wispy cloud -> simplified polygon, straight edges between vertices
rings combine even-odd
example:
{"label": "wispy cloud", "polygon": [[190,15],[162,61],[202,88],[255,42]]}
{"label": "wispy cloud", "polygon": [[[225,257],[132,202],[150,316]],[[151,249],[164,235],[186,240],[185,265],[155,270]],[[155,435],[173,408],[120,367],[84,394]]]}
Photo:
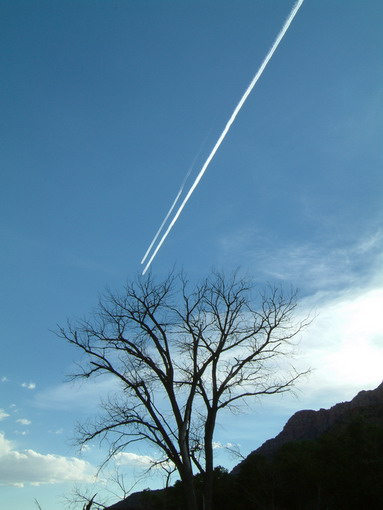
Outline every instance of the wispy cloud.
{"label": "wispy cloud", "polygon": [[34,390],[36,388],[36,384],[33,382],[31,382],[27,383],[25,382],[21,384],[22,387],[27,389],[30,390]]}
{"label": "wispy cloud", "polygon": [[72,253],[68,254],[64,254],[63,263],[69,266],[74,267],[78,269],[85,270],[90,272],[94,272],[107,274],[110,276],[114,276],[115,274],[114,268],[112,266],[104,264],[101,262],[92,259],[79,257],[77,254]]}
{"label": "wispy cloud", "polygon": [[8,382],[9,380],[6,376],[2,376],[4,377],[1,377],[0,381],[3,383]]}
{"label": "wispy cloud", "polygon": [[22,487],[26,484],[34,485],[49,484],[56,484],[70,481],[75,482],[94,482],[96,470],[92,465],[85,461],[74,457],[67,457],[51,454],[42,454],[30,449],[21,451],[17,451],[13,442],[6,439],[3,433],[0,432],[0,484]]}
{"label": "wispy cloud", "polygon": [[8,413],[7,413],[2,409],[0,409],[0,421],[1,421],[10,416]]}
{"label": "wispy cloud", "polygon": [[290,283],[310,293],[325,289],[330,290],[339,289],[357,285],[362,285],[372,278],[382,275],[381,269],[383,244],[383,231],[374,232],[352,242],[339,244],[338,240],[330,239],[323,239],[319,242],[286,243],[282,246],[268,234],[251,228],[244,228],[230,235],[220,239],[219,243],[226,262],[235,261],[242,261],[247,267],[252,267],[257,276],[265,280],[271,279]]}
{"label": "wispy cloud", "polygon": [[225,443],[217,442],[213,442],[213,449],[229,449],[238,448],[239,446],[238,444],[232,443],[231,442]]}
{"label": "wispy cloud", "polygon": [[19,418],[21,419],[17,419],[16,422],[21,424],[22,425],[26,426],[31,424],[32,422],[30,420],[23,418]]}
{"label": "wispy cloud", "polygon": [[136,467],[145,467],[147,468],[151,466],[155,463],[154,459],[148,456],[144,455],[139,455],[134,453],[124,452],[120,452],[115,455],[115,460],[118,465],[126,465]]}
{"label": "wispy cloud", "polygon": [[60,435],[63,434],[64,430],[63,428],[59,428],[59,429],[52,431],[49,432],[56,435]]}
{"label": "wispy cloud", "polygon": [[265,271],[274,278],[286,281],[294,281],[298,282],[304,279],[306,284],[313,289],[330,289],[355,285],[370,278],[381,258],[379,247],[381,237],[372,237],[346,246],[321,246],[309,244],[288,246],[271,256],[265,267]]}
{"label": "wispy cloud", "polygon": [[76,410],[80,411],[93,409],[97,407],[102,399],[106,397],[109,393],[114,392],[119,388],[118,382],[113,377],[105,377],[95,380],[88,380],[82,383],[64,383],[37,393],[33,401],[36,406],[45,409],[52,409],[65,411],[70,410]]}

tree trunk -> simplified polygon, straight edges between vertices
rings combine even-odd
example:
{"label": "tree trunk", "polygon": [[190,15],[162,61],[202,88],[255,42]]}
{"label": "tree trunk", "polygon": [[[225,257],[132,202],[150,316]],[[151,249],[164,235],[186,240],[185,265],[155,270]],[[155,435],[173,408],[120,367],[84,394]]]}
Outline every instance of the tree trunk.
{"label": "tree trunk", "polygon": [[203,510],[212,510],[213,494],[213,456],[211,452],[211,455],[206,455],[206,464],[204,480],[203,495]]}
{"label": "tree trunk", "polygon": [[205,426],[205,474],[204,478],[203,499],[203,510],[212,510],[213,498],[213,480],[214,476],[213,453],[213,436],[215,424],[215,413],[208,417]]}
{"label": "tree trunk", "polygon": [[212,510],[213,496],[213,469],[208,469],[210,470],[206,470],[205,475],[204,483],[203,496],[203,510]]}
{"label": "tree trunk", "polygon": [[198,510],[197,498],[196,496],[194,480],[192,472],[189,474],[185,474],[182,478],[184,489],[184,494],[186,506],[187,510]]}
{"label": "tree trunk", "polygon": [[187,436],[186,427],[184,423],[181,428],[178,442],[179,442],[180,451],[182,462],[180,466],[177,466],[180,476],[184,486],[185,503],[188,510],[198,510],[197,498],[196,495],[193,471]]}

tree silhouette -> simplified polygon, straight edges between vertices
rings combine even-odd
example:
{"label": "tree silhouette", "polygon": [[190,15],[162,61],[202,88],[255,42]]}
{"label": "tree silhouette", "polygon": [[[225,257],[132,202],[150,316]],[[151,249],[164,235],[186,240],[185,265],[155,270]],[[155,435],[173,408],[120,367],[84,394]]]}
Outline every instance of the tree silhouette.
{"label": "tree silhouette", "polygon": [[[237,409],[239,404],[247,399],[289,391],[302,374],[291,368],[283,370],[279,365],[280,358],[291,354],[294,336],[307,324],[306,320],[299,322],[295,320],[296,298],[295,293],[285,296],[280,289],[269,287],[263,292],[256,292],[253,284],[236,273],[228,277],[219,272],[215,272],[191,289],[184,274],[170,275],[158,284],[151,276],[126,285],[123,292],[106,294],[90,319],[77,322],[59,330],[59,335],[86,354],[75,377],[89,378],[101,374],[112,375],[120,384],[120,393],[102,404],[103,412],[93,423],[80,426],[79,440],[82,444],[95,439],[109,439],[110,449],[106,461],[137,441],[145,441],[161,452],[161,458],[154,462],[170,471],[172,465],[178,471],[185,493],[185,506],[190,510],[212,509],[213,469],[213,437],[218,415],[224,409]],[[203,502],[197,501],[194,472],[200,473],[203,483]]]}

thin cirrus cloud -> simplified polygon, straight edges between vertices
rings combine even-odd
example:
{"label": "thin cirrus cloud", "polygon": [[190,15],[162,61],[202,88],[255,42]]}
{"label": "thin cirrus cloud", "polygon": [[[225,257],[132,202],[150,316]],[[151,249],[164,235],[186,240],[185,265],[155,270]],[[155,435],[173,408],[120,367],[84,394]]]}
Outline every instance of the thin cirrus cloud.
{"label": "thin cirrus cloud", "polygon": [[362,241],[342,247],[335,246],[323,247],[312,244],[305,244],[286,247],[269,258],[268,264],[265,264],[265,272],[274,278],[300,283],[304,274],[305,282],[312,290],[321,289],[330,289],[346,287],[357,285],[364,281],[378,276],[379,270],[378,266],[381,258],[380,251],[376,248],[383,243],[377,241],[368,245],[367,241]]}
{"label": "thin cirrus cloud", "polygon": [[96,469],[89,463],[83,460],[73,457],[67,457],[51,454],[42,454],[30,449],[21,451],[16,450],[13,443],[5,438],[4,434],[0,432],[0,485],[4,485],[22,487],[26,485],[33,485],[54,484],[66,482],[86,482],[93,483],[95,480]]}

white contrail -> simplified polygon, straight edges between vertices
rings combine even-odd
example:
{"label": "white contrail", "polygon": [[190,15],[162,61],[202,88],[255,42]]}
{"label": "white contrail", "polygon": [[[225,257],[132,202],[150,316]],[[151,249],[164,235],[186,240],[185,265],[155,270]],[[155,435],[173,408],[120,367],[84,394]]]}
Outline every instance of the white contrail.
{"label": "white contrail", "polygon": [[164,219],[152,240],[144,256],[141,261],[141,264],[143,264],[148,256],[159,235],[164,227],[175,206],[176,205],[183,190],[183,186],[181,186],[171,206]]}
{"label": "white contrail", "polygon": [[217,151],[227,134],[234,121],[242,107],[273,55],[279,44],[283,38],[304,0],[298,0],[294,6],[272,46],[261,65],[253,79],[234,110],[230,118],[211,152],[192,185],[160,241],[149,260],[142,273],[143,276],[151,264],[166,238],[176,222],[182,211],[204,174],[206,170]]}
{"label": "white contrail", "polygon": [[184,189],[187,180],[190,174],[194,167],[195,163],[201,152],[205,144],[207,139],[211,132],[209,131],[202,143],[201,146],[193,160],[182,182],[179,190],[172,204],[160,226],[152,240],[142,260],[141,259],[141,264],[143,264],[148,256],[152,248],[164,227],[167,221],[176,205]]}

